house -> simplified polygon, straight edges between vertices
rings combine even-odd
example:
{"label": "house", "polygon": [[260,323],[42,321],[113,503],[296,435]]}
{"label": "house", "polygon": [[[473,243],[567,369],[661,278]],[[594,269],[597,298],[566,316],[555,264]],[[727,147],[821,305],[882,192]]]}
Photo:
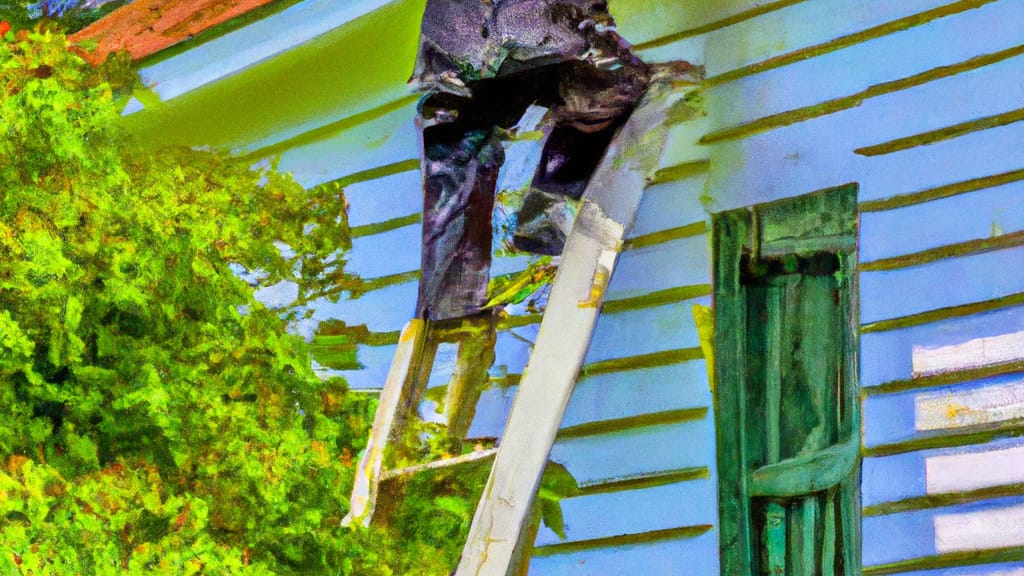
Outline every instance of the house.
{"label": "house", "polygon": [[[546,525],[537,529],[526,565],[531,575],[818,573],[1003,576],[1024,574],[1024,338],[1024,108],[1024,46],[1014,24],[1024,19],[1020,0],[827,0],[729,1],[615,0],[610,4],[623,33],[648,62],[684,59],[705,66],[706,79],[686,97],[702,113],[671,124],[617,263],[550,456],[575,478],[581,493],[561,501],[565,538]],[[355,389],[380,390],[415,302],[419,236],[420,187],[413,116],[416,98],[406,87],[423,0],[273,2],[262,17],[197,37],[143,60],[140,73],[151,89],[131,103],[126,121],[156,142],[227,147],[275,161],[308,188],[334,182],[345,189],[354,237],[349,269],[372,281],[373,291],[318,308],[316,317],[367,328],[354,365],[340,371]],[[523,308],[498,325],[492,367],[467,434],[473,438],[500,437],[544,317]],[[540,145],[535,137],[509,143],[506,187],[515,188]],[[511,256],[495,259],[494,275],[523,270],[529,259]],[[434,370],[455,369],[457,346],[440,344]]]}

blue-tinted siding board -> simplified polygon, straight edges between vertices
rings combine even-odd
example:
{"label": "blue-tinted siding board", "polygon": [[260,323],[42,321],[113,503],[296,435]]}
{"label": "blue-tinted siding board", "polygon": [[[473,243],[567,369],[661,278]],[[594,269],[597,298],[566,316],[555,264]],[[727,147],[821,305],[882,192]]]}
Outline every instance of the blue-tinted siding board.
{"label": "blue-tinted siding board", "polygon": [[704,192],[706,174],[702,171],[684,179],[651,186],[645,190],[635,222],[627,235],[629,239],[698,222],[706,218],[707,214],[699,198]]}
{"label": "blue-tinted siding board", "polygon": [[589,422],[633,417],[654,412],[677,410],[710,406],[712,400],[708,384],[706,364],[702,359],[668,366],[602,374],[581,378],[574,390],[562,422],[562,428]]}
{"label": "blue-tinted siding board", "polygon": [[912,253],[957,243],[983,239],[1024,230],[1024,181],[889,211],[863,213],[860,218],[859,259],[864,262]]}
{"label": "blue-tinted siding board", "polygon": [[962,343],[968,340],[1024,331],[1024,306],[1015,306],[975,315],[939,321],[914,327],[875,333],[861,334],[861,371],[860,384],[864,387],[876,386],[891,381],[907,379],[912,376],[912,354],[914,346],[937,347]]}
{"label": "blue-tinted siding board", "polygon": [[864,458],[862,466],[861,493],[863,506],[870,506],[888,502],[895,502],[926,494],[926,482],[923,457],[918,451],[886,457]]}
{"label": "blue-tinted siding board", "polygon": [[345,297],[334,303],[324,300],[317,302],[312,306],[316,311],[313,317],[320,320],[340,319],[352,326],[365,324],[371,332],[391,332],[401,330],[413,316],[416,299],[418,283],[414,281],[382,288],[368,293],[354,300]]}
{"label": "blue-tinted siding board", "polygon": [[904,0],[900,2],[881,0],[814,0],[802,2],[734,25],[709,35],[705,52],[707,56],[707,75],[711,77],[751,64],[862,31],[871,27],[947,4],[950,0]]}
{"label": "blue-tinted siding board", "polygon": [[369,279],[416,271],[420,269],[422,231],[419,222],[411,225],[377,234],[352,239],[352,248],[346,255],[345,270],[362,278]]}
{"label": "blue-tinted siding board", "polygon": [[254,296],[255,298],[269,308],[279,308],[287,306],[293,303],[298,296],[299,289],[297,284],[287,281],[282,281],[275,284],[263,287],[255,291]]}
{"label": "blue-tinted siding board", "polygon": [[503,435],[507,418],[518,387],[513,386],[509,387],[496,387],[483,391],[476,407],[476,413],[466,437],[473,439],[480,438],[496,438],[500,439]]}
{"label": "blue-tinted siding board", "polygon": [[710,266],[709,241],[706,234],[680,239],[644,248],[626,251],[620,257],[606,292],[605,300],[611,300],[639,296],[655,291],[710,282]]}
{"label": "blue-tinted siding board", "polygon": [[1024,246],[1008,249],[944,260],[911,268],[888,271],[862,273],[860,277],[861,291],[861,322],[865,324],[955,306],[985,301],[1024,292],[1024,267],[1018,264],[1024,261]]}
{"label": "blue-tinted siding board", "polygon": [[860,185],[860,200],[865,201],[918,192],[949,184],[1000,174],[1024,168],[1024,159],[1006,152],[1024,145],[1024,123],[1014,123],[1009,125],[990,129],[931,144],[925,147],[913,148],[882,156],[865,159],[860,171],[849,181],[857,181]]}
{"label": "blue-tinted siding board", "polygon": [[379,390],[383,388],[394,355],[397,349],[396,345],[376,346],[370,346],[360,345],[357,350],[357,359],[364,368],[356,370],[327,370],[321,371],[322,375],[341,376],[346,380],[350,388],[358,390]]}
{"label": "blue-tinted siding board", "polygon": [[439,344],[435,350],[433,363],[427,384],[427,388],[433,388],[447,384],[455,370],[457,362],[458,344],[445,342]]}
{"label": "blue-tinted siding board", "polygon": [[710,466],[715,461],[714,430],[712,419],[708,417],[699,420],[637,428],[608,434],[558,440],[551,451],[551,460],[563,464],[580,485],[588,485],[687,468]]}
{"label": "blue-tinted siding board", "polygon": [[993,564],[977,566],[908,572],[903,576],[1020,576],[1024,575],[1024,563],[1011,563]]}
{"label": "blue-tinted siding board", "polygon": [[986,511],[997,511],[1024,504],[1024,497],[1009,497],[962,505],[864,518],[862,523],[863,553],[864,566],[870,566],[929,556],[937,554],[935,521],[937,516]]}
{"label": "blue-tinted siding board", "polygon": [[[1013,92],[1014,88],[998,90],[993,85],[1007,84],[1004,77],[995,76],[971,91],[976,97],[962,101],[975,103],[967,116],[959,108],[940,105],[946,92],[960,93],[958,86],[969,81],[963,74],[898,93],[865,101],[861,106],[739,139],[712,144],[712,161],[709,168],[710,209],[715,212],[796,196],[851,182],[859,183],[858,200],[867,201],[914,193],[949,184],[1024,169],[1024,159],[1005,151],[1024,147],[1024,123],[1014,123],[880,156],[867,157],[854,154],[854,149],[977,118],[982,107],[993,114],[1004,110],[988,106],[988,99],[979,97],[992,87],[999,93]],[[928,96],[921,104],[909,99],[919,92]],[[906,114],[919,105],[928,110],[928,114]]]}
{"label": "blue-tinted siding board", "polygon": [[901,79],[932,68],[953,65],[975,57],[1019,45],[1021,41],[1018,31],[1004,23],[1024,20],[1024,5],[1015,0],[1002,0],[978,8],[942,18],[923,25],[877,38],[836,51],[712,88],[707,96],[716,102],[710,114],[713,129],[741,124],[763,117],[853,94],[869,86]]}
{"label": "blue-tinted siding board", "polygon": [[692,348],[700,345],[693,313],[693,305],[711,306],[710,296],[684,302],[649,308],[644,308],[611,314],[603,314],[599,317],[585,362],[590,363],[617,358],[624,358],[673,349]]}
{"label": "blue-tinted siding board", "polygon": [[349,225],[355,227],[378,223],[421,212],[423,202],[420,170],[416,169],[346,186],[344,192],[348,206]]}
{"label": "blue-tinted siding board", "polygon": [[704,47],[707,40],[707,34],[682,38],[670,43],[637,50],[633,52],[647,63],[671,62],[682,60],[698,65],[705,61]]}
{"label": "blue-tinted siding board", "polygon": [[563,499],[559,503],[562,509],[566,537],[564,541],[546,525],[542,525],[534,545],[538,547],[566,542],[576,542],[629,534],[639,534],[652,531],[713,524],[717,518],[716,485],[709,479],[681,482],[650,488],[611,493],[595,494]]}
{"label": "blue-tinted siding board", "polygon": [[533,349],[533,344],[536,340],[540,324],[532,324],[498,332],[495,350],[495,360],[490,374],[499,377],[506,374],[521,374],[525,368]]}
{"label": "blue-tinted siding board", "polygon": [[519,272],[525,270],[528,266],[532,258],[526,255],[497,255],[493,257],[489,276],[494,277]]}
{"label": "blue-tinted siding board", "polygon": [[[864,458],[862,472],[862,501],[864,506],[871,506],[888,502],[896,502],[910,498],[919,497],[928,495],[927,487],[926,458],[1000,450],[1018,447],[1024,445],[1024,441],[1018,438],[1012,438],[981,445],[921,451],[890,456]],[[984,475],[984,470],[978,470],[979,475]]]}
{"label": "blue-tinted siding board", "polygon": [[660,576],[676,575],[715,576],[719,574],[717,533],[712,531],[696,537],[669,540],[624,546],[602,548],[533,558],[530,563],[530,576]]}
{"label": "blue-tinted siding board", "polygon": [[1019,385],[1024,381],[1024,374],[1011,374],[943,387],[870,397],[866,398],[863,404],[864,440],[865,446],[869,447],[900,442],[934,434],[917,430],[915,407],[919,398],[940,395],[949,395],[951,402],[955,402],[956,395],[996,387],[1003,387]]}
{"label": "blue-tinted siding board", "polygon": [[313,142],[290,148],[281,154],[278,169],[292,174],[296,181],[307,188],[335,180],[342,177],[402,161],[418,158],[418,138],[413,121],[415,113],[414,106],[410,105],[373,120],[319,139]]}

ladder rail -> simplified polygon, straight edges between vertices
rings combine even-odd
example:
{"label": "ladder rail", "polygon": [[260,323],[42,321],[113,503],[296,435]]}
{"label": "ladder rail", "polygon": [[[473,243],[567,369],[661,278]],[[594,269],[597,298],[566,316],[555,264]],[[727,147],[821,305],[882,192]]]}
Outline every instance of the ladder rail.
{"label": "ladder rail", "polygon": [[342,521],[343,526],[358,524],[368,526],[372,518],[380,482],[382,477],[385,451],[389,442],[401,428],[407,415],[408,398],[413,396],[411,388],[416,387],[427,343],[428,322],[421,319],[413,319],[403,328],[395,355],[382,390],[371,433],[367,444],[356,470],[349,511]]}

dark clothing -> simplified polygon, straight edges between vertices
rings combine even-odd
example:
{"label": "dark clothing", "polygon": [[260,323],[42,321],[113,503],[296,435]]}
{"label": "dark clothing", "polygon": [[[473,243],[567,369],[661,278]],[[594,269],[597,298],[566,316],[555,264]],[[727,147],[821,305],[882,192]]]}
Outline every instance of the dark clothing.
{"label": "dark clothing", "polygon": [[587,0],[428,0],[422,26],[420,51],[413,80],[428,93],[421,102],[419,119],[424,189],[423,252],[417,317],[439,320],[469,316],[480,311],[485,304],[491,257],[491,220],[497,173],[504,159],[497,129],[513,127],[531,103],[549,108],[551,126],[533,182],[520,211],[514,245],[524,251],[549,254],[561,252],[565,231],[549,220],[563,197],[578,199],[615,132],[648,86],[648,67],[629,52],[629,45],[607,26],[613,24],[602,2]]}
{"label": "dark clothing", "polygon": [[598,25],[610,25],[611,21],[603,2],[592,0],[428,0],[422,22],[419,54],[413,78],[427,89],[446,90],[440,77],[446,73],[465,83],[512,74],[528,69],[582,58],[595,45],[591,37]]}

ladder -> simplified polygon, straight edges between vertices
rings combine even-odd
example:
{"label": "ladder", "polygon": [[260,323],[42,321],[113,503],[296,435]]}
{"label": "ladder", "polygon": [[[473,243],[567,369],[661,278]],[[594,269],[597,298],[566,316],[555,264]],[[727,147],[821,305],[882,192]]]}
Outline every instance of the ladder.
{"label": "ladder", "polygon": [[342,521],[342,525],[361,524],[368,527],[375,511],[380,484],[390,478],[410,474],[427,467],[447,464],[452,465],[493,456],[495,449],[453,458],[442,462],[399,469],[385,468],[386,449],[400,441],[406,425],[415,415],[426,388],[438,348],[443,343],[455,344],[457,348],[455,367],[447,386],[444,404],[447,435],[458,443],[468,432],[482,388],[479,384],[486,380],[487,372],[493,361],[496,332],[496,322],[493,314],[488,312],[475,317],[441,322],[413,318],[402,330],[396,352],[381,394],[370,436],[357,468],[349,512]]}
{"label": "ladder", "polygon": [[[671,109],[683,96],[678,84],[692,85],[692,79],[669,70],[674,77],[657,78],[613,141],[585,191],[572,230],[567,239],[535,345],[524,373],[498,449],[461,458],[484,458],[494,455],[495,461],[473,519],[460,563],[453,576],[515,576],[525,574],[532,543],[535,497],[575,382],[589,346],[606,288],[615,267],[628,228],[632,225],[644,190],[657,166],[668,135],[667,123]],[[412,320],[404,329],[382,394],[369,443],[358,466],[350,513],[342,523],[370,522],[380,482],[390,473],[383,468],[384,450],[420,399],[436,347],[428,321]],[[451,411],[450,433],[463,434],[462,423],[480,393],[449,388],[446,410]],[[470,337],[460,340],[458,367],[463,365],[463,347],[467,363],[481,360],[487,346],[493,356],[494,324],[491,319],[489,339],[470,346]]]}

